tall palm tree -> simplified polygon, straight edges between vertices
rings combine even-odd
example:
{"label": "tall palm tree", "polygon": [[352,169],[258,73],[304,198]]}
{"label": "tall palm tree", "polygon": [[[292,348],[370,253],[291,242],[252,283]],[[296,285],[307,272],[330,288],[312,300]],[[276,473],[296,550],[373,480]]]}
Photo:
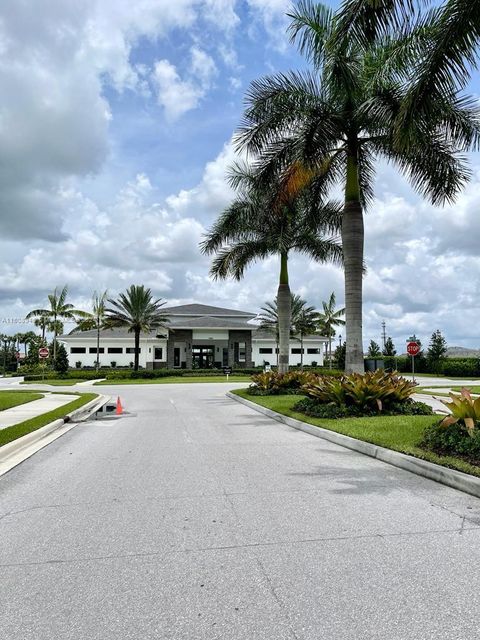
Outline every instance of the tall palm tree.
{"label": "tall palm tree", "polygon": [[[60,292],[56,286],[54,292],[48,295],[50,305],[50,309],[36,309],[27,314],[26,319],[34,318],[43,321],[36,326],[42,326],[42,338],[45,339],[45,329],[50,329],[54,332],[53,345],[53,360],[55,361],[56,357],[57,343],[57,337],[63,330],[63,325],[62,320],[75,320],[79,317],[81,318],[86,316],[85,312],[74,308],[72,304],[66,302],[69,286],[65,285]],[[44,322],[44,318],[48,319],[47,323]]]}
{"label": "tall palm tree", "polygon": [[319,315],[315,308],[307,305],[306,301],[302,301],[303,303],[301,310],[296,315],[294,320],[292,315],[293,332],[299,337],[301,348],[301,368],[303,371],[304,347],[304,337],[316,333],[318,329],[318,319]]}
{"label": "tall palm tree", "polygon": [[41,329],[42,342],[45,342],[45,335],[47,330],[50,330],[50,320],[48,315],[49,314],[45,313],[40,315],[34,319],[34,325]]}
{"label": "tall palm tree", "polygon": [[329,345],[328,349],[329,357],[329,367],[332,368],[332,339],[335,334],[335,327],[345,325],[343,318],[345,314],[345,308],[336,309],[336,300],[335,293],[332,292],[328,302],[324,301],[322,302],[323,312],[319,314],[319,323],[322,331],[329,339]]}
{"label": "tall palm tree", "polygon": [[92,329],[96,330],[97,343],[96,346],[96,358],[95,367],[98,372],[100,365],[100,336],[102,329],[106,328],[106,304],[108,293],[107,289],[103,292],[99,293],[95,291],[92,298],[92,312],[80,320],[78,324],[74,329],[73,332],[92,330]]}
{"label": "tall palm tree", "polygon": [[162,314],[161,307],[166,303],[160,299],[154,299],[150,288],[146,288],[142,285],[131,285],[125,292],[120,294],[118,300],[108,299],[110,306],[104,310],[106,327],[126,327],[129,333],[133,333],[135,349],[134,360],[134,370],[137,371],[139,367],[140,336],[142,332],[148,332],[155,328],[166,328],[167,317]]}
{"label": "tall palm tree", "polygon": [[264,177],[296,161],[321,177],[324,193],[332,184],[341,185],[345,191],[342,221],[342,243],[344,259],[346,323],[346,371],[364,372],[362,321],[362,282],[364,255],[364,210],[372,199],[376,161],[382,158],[396,165],[418,191],[436,204],[452,200],[470,177],[465,158],[457,153],[480,141],[479,112],[455,92],[441,97],[429,111],[428,128],[416,129],[416,136],[408,147],[399,145],[396,137],[397,125],[409,88],[399,53],[395,56],[396,64],[388,64],[391,56],[406,47],[404,33],[388,38],[371,38],[367,42],[339,37],[338,18],[329,8],[303,0],[291,13],[290,36],[313,66],[313,73],[279,74],[254,81],[247,95],[247,105],[242,126],[237,133],[237,147],[264,158],[260,171]]}
{"label": "tall palm tree", "polygon": [[397,123],[396,138],[399,143],[408,146],[422,128],[428,131],[431,111],[436,110],[438,102],[443,102],[446,96],[455,100],[456,92],[465,88],[472,71],[477,66],[480,40],[480,0],[445,0],[441,6],[423,12],[424,6],[435,4],[426,0],[344,0],[337,16],[339,37],[345,41],[349,39],[365,44],[386,37],[400,30],[408,36],[403,47],[393,57],[393,64],[400,56],[410,78],[409,87]]}
{"label": "tall palm tree", "polygon": [[278,256],[280,264],[277,300],[279,342],[278,369],[281,374],[287,372],[289,365],[289,347],[292,311],[288,267],[290,254],[295,251],[302,253],[320,262],[332,261],[341,263],[342,253],[336,235],[339,229],[340,209],[336,203],[325,203],[312,195],[310,190],[303,190],[297,186],[304,180],[301,168],[292,165],[289,170],[264,180],[258,176],[255,167],[243,164],[234,166],[230,175],[230,182],[237,192],[237,198],[219,217],[207,234],[201,245],[202,252],[215,255],[210,272],[214,278],[232,277],[240,281],[247,266],[272,255]]}

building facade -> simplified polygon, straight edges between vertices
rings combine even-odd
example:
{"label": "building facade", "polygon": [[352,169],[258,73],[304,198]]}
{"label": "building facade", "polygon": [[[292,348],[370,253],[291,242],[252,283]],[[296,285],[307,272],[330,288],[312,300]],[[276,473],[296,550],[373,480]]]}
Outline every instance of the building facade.
{"label": "building facade", "polygon": [[[167,328],[155,330],[140,336],[139,366],[146,369],[167,368],[203,369],[228,367],[237,368],[248,368],[265,364],[276,365],[278,349],[274,336],[258,328],[254,321],[256,314],[242,311],[226,309],[200,304],[190,304],[162,309],[168,319]],[[134,335],[123,328],[102,331],[100,337],[100,367],[124,367],[133,366],[134,354]],[[71,367],[94,367],[97,353],[97,332],[93,330],[62,335],[58,338],[66,347]],[[323,365],[323,353],[328,339],[322,336],[314,335],[303,338],[303,364],[308,365],[314,364]],[[290,362],[293,366],[301,363],[301,342],[297,339],[292,339],[290,345]]]}

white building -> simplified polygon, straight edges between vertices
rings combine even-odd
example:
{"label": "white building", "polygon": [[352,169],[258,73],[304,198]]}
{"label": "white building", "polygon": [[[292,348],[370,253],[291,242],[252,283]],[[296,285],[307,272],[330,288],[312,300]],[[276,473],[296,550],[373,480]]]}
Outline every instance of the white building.
{"label": "white building", "polygon": [[[277,361],[277,346],[274,336],[262,330],[253,322],[257,314],[242,311],[219,308],[201,304],[190,304],[161,309],[168,319],[167,328],[152,331],[148,334],[142,334],[140,340],[139,366],[145,368],[208,368],[229,366],[237,368],[246,368],[268,364],[275,365]],[[134,335],[123,328],[102,331],[100,337],[100,365],[106,367],[126,367],[134,365]],[[58,340],[65,345],[71,367],[94,367],[97,353],[97,332],[92,330],[61,335]],[[328,339],[317,334],[303,338],[303,364],[323,366],[323,353]],[[293,338],[290,343],[290,365],[301,364],[301,345],[299,340]]]}

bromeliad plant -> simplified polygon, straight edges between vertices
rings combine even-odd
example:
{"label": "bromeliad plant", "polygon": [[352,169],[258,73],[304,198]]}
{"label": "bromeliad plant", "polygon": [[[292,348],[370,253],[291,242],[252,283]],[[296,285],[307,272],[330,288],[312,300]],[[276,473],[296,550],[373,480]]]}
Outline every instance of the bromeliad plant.
{"label": "bromeliad plant", "polygon": [[291,371],[284,374],[272,371],[262,373],[252,376],[252,380],[253,384],[248,388],[251,395],[276,395],[292,393],[296,393],[306,385],[315,383],[320,379],[315,374],[302,371]]}
{"label": "bromeliad plant", "polygon": [[469,435],[473,438],[480,429],[480,396],[474,399],[467,388],[462,388],[460,395],[449,393],[450,401],[441,399],[441,402],[451,411],[451,415],[447,416],[442,420],[441,425],[445,427],[458,423],[462,423]]}
{"label": "bromeliad plant", "polygon": [[323,404],[330,404],[342,407],[352,407],[359,411],[369,411],[380,412],[389,408],[393,405],[409,401],[415,390],[416,384],[398,376],[395,372],[393,373],[378,370],[374,372],[370,372],[362,375],[356,373],[345,376],[339,379],[319,378],[315,383],[304,385],[303,390],[307,396]]}

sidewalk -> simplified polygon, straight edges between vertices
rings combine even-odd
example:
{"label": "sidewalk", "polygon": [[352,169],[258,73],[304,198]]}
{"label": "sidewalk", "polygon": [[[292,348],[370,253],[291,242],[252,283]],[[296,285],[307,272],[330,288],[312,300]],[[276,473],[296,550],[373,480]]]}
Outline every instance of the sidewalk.
{"label": "sidewalk", "polygon": [[8,427],[36,417],[43,414],[54,410],[73,401],[79,397],[78,395],[62,394],[51,394],[46,392],[45,397],[34,401],[5,410],[0,412],[0,429]]}

